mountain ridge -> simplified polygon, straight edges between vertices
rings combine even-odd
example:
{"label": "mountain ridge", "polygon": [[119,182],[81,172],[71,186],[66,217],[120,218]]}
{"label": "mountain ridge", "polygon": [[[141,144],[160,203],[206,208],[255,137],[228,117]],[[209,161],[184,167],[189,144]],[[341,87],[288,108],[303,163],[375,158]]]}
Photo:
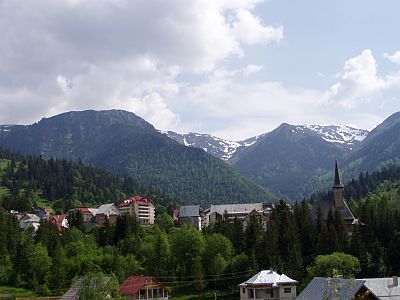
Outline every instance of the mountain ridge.
{"label": "mountain ridge", "polygon": [[204,203],[208,201],[221,202],[227,201],[242,202],[250,196],[259,201],[266,201],[272,199],[273,195],[265,189],[251,181],[223,162],[199,149],[185,147],[157,131],[154,127],[141,118],[132,113],[120,110],[100,111],[87,110],[81,111],[68,112],[49,118],[45,118],[38,122],[31,125],[8,126],[4,132],[4,125],[0,133],[0,144],[11,149],[15,149],[27,154],[38,154],[47,159],[53,157],[67,159],[92,164],[120,175],[129,175],[140,184],[173,197],[185,203]]}

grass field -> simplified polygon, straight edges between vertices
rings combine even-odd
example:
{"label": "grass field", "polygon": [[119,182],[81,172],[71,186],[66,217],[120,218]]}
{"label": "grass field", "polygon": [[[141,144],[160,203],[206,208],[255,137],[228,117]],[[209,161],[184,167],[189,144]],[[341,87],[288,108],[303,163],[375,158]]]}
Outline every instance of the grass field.
{"label": "grass field", "polygon": [[6,286],[0,286],[0,299],[14,299],[17,297],[32,297],[37,296],[34,292],[21,288],[12,287]]}

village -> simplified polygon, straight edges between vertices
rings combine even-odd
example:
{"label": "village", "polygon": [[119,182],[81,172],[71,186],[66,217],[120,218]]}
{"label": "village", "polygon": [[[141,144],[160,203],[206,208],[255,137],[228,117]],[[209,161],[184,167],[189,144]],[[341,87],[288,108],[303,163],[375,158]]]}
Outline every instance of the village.
{"label": "village", "polygon": [[[238,296],[242,300],[258,299],[287,300],[293,299],[304,300],[314,299],[319,300],[325,299],[329,295],[336,298],[331,299],[400,299],[400,288],[397,275],[392,277],[351,279],[345,278],[340,274],[336,277],[314,277],[298,296],[297,292],[299,281],[284,274],[280,274],[272,268],[259,271],[242,283],[238,283]],[[110,203],[101,205],[97,208],[83,207],[72,209],[65,214],[56,215],[50,208],[38,208],[31,212],[21,214],[15,211],[10,211],[18,220],[20,229],[37,231],[41,224],[45,222],[54,224],[59,232],[69,228],[72,216],[79,216],[84,224],[85,231],[88,235],[95,227],[113,226],[121,216],[132,216],[143,226],[148,227],[154,226],[156,218],[156,209],[155,204],[152,200],[137,195],[124,200],[120,204]],[[235,204],[212,205],[204,209],[199,205],[183,205],[173,211],[171,216],[175,226],[189,226],[202,232],[217,222],[240,222],[244,231],[253,222],[257,222],[262,229],[267,231],[270,218],[275,209],[275,203],[243,203]],[[319,214],[326,221],[329,214],[340,212],[343,217],[346,235],[351,236],[357,227],[364,225],[355,218],[344,197],[344,187],[341,182],[336,162],[332,189],[333,193],[333,200],[325,199],[314,204],[312,211],[312,218],[316,222]],[[133,275],[126,278],[121,284],[119,288],[121,295],[130,300],[142,299],[157,300],[165,300],[170,299],[173,292],[162,281],[150,275]],[[79,280],[60,298],[67,300],[78,299],[80,290],[83,284],[83,280]],[[99,280],[105,284],[109,283],[110,277],[104,277]],[[286,204],[291,211],[291,204]],[[96,284],[90,283],[94,289]]]}

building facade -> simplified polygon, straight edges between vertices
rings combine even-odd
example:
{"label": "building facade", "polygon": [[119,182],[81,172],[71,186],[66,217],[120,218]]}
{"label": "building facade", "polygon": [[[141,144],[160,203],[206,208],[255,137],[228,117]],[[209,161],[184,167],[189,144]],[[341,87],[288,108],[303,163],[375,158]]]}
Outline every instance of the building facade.
{"label": "building facade", "polygon": [[138,219],[141,224],[146,225],[150,225],[154,224],[155,218],[155,206],[152,200],[148,199],[138,196],[135,196],[123,201],[119,206],[120,213],[129,215],[134,216]]}

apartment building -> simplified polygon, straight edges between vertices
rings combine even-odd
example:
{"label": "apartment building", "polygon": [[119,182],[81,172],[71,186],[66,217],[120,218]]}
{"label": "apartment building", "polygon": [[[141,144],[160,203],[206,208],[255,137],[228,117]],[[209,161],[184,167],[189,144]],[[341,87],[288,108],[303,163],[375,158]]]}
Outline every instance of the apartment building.
{"label": "apartment building", "polygon": [[155,218],[155,207],[153,201],[149,199],[144,198],[140,196],[135,196],[123,201],[119,206],[120,214],[128,214],[132,216],[136,216],[140,222],[144,225],[150,225],[154,224]]}

